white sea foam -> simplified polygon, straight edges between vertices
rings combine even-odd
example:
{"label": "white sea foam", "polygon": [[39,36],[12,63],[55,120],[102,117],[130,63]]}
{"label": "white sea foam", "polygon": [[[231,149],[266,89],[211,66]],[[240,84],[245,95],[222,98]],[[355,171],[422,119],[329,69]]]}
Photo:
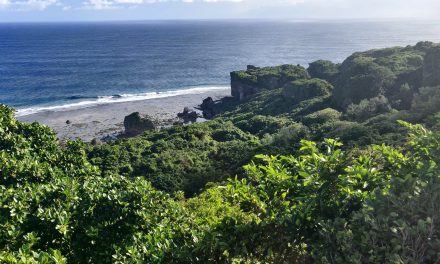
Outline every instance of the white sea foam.
{"label": "white sea foam", "polygon": [[153,92],[134,94],[123,94],[111,96],[100,96],[96,99],[92,100],[86,100],[72,103],[68,103],[61,105],[56,105],[36,107],[17,109],[16,116],[24,116],[42,112],[47,111],[65,111],[75,109],[79,109],[93,106],[97,105],[126,102],[137,101],[161,98],[179,96],[183,95],[198,94],[206,93],[210,91],[216,91],[230,89],[230,86],[208,86],[204,87],[194,87],[186,89],[160,92]]}

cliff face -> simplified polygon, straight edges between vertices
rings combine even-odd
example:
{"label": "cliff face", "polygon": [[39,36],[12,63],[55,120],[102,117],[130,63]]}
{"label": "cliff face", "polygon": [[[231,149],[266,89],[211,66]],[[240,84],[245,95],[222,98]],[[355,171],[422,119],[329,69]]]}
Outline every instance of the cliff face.
{"label": "cliff face", "polygon": [[284,65],[280,66],[259,68],[254,66],[249,65],[245,71],[237,71],[231,72],[231,92],[233,97],[239,100],[243,100],[254,94],[255,94],[263,90],[270,90],[283,87],[286,84],[293,81],[301,79],[308,79],[309,75],[307,71],[304,67],[297,65]]}

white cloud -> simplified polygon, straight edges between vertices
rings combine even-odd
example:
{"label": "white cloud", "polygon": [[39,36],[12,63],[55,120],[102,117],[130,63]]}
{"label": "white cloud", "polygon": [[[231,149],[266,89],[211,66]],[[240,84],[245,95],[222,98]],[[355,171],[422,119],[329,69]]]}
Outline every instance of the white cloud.
{"label": "white cloud", "polygon": [[83,3],[84,7],[88,9],[93,9],[100,10],[109,9],[113,8],[114,2],[110,0],[88,0],[88,1]]}
{"label": "white cloud", "polygon": [[265,5],[281,5],[302,3],[307,0],[88,0],[85,2],[83,2],[83,6],[90,9],[94,9],[99,10],[116,8],[121,7],[125,5],[135,5],[146,4],[169,3],[185,3],[189,4],[198,3],[244,3],[248,5],[254,5],[258,6]]}
{"label": "white cloud", "polygon": [[143,2],[143,0],[115,0],[115,3],[124,4],[142,4]]}
{"label": "white cloud", "polygon": [[209,2],[213,3],[218,2],[242,2],[245,0],[202,0],[199,2]]}
{"label": "white cloud", "polygon": [[0,9],[5,7],[9,5],[10,4],[9,0],[0,0]]}
{"label": "white cloud", "polygon": [[25,1],[18,1],[11,3],[19,10],[44,10],[50,6],[55,5],[59,5],[59,4],[58,0],[29,0]]}
{"label": "white cloud", "polygon": [[[170,12],[165,12],[164,17],[175,17],[195,18],[202,17],[233,18],[310,18],[330,19],[339,18],[412,17],[431,18],[440,16],[440,0],[80,0],[0,0],[0,9],[15,11],[45,10],[53,6],[57,7],[59,11],[73,11],[82,9],[105,10],[126,9],[132,12],[137,9],[137,17],[143,18],[142,11],[145,11],[145,17],[161,17],[164,9],[169,8]],[[155,14],[153,10],[160,10],[161,14]],[[128,14],[128,11],[121,11],[121,13]]]}
{"label": "white cloud", "polygon": [[[201,2],[208,3],[233,2],[234,3],[244,2],[250,0],[88,0],[85,2],[83,2],[83,6],[90,9],[94,9],[99,10],[116,8],[121,7],[124,5],[135,5],[145,4],[168,3],[203,3]],[[282,0],[280,1],[286,1]]]}

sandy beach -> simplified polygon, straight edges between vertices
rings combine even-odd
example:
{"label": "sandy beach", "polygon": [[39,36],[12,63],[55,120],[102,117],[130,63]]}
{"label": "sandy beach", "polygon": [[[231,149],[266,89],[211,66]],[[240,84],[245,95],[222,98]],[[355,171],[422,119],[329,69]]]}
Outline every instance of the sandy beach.
{"label": "sandy beach", "polygon": [[[121,102],[95,105],[84,108],[57,110],[58,111],[48,110],[28,115],[16,117],[21,121],[30,122],[35,121],[50,127],[56,132],[60,140],[75,139],[79,138],[87,142],[95,138],[101,139],[110,136],[115,136],[124,131],[123,121],[124,117],[134,112],[138,112],[142,115],[148,115],[157,120],[161,124],[171,124],[177,120],[177,113],[182,112],[184,107],[194,108],[201,104],[203,99],[210,96],[215,100],[231,95],[229,88],[213,90],[195,94],[186,94],[182,95],[127,102]],[[69,120],[69,125],[65,122]]]}

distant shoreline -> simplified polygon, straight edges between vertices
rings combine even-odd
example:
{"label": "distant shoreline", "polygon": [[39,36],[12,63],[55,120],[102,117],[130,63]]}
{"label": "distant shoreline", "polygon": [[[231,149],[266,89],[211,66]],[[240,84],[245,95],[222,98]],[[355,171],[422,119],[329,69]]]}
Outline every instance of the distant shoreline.
{"label": "distant shoreline", "polygon": [[[230,88],[219,88],[198,92],[200,93],[184,93],[172,96],[117,102],[97,104],[81,108],[66,109],[61,111],[59,109],[54,111],[49,109],[26,115],[18,115],[17,119],[24,122],[33,122],[35,121],[50,127],[55,131],[61,141],[69,139],[81,139],[88,142],[95,138],[101,138],[109,136],[114,136],[124,131],[123,122],[125,116],[135,112],[140,112],[141,115],[148,115],[156,120],[163,125],[169,125],[177,120],[177,113],[182,112],[184,107],[194,108],[201,104],[203,99],[210,96],[217,99],[230,96]],[[68,119],[70,124],[65,123]]]}
{"label": "distant shoreline", "polygon": [[162,98],[185,95],[188,94],[200,94],[219,90],[230,89],[230,86],[222,85],[224,86],[216,85],[209,86],[189,87],[185,89],[151,92],[127,94],[117,94],[109,96],[97,96],[91,97],[78,95],[76,96],[71,96],[72,101],[67,101],[63,104],[36,106],[16,109],[16,117],[18,117],[30,115],[48,111],[65,111],[74,110],[91,107],[99,105],[118,103],[139,101]]}

